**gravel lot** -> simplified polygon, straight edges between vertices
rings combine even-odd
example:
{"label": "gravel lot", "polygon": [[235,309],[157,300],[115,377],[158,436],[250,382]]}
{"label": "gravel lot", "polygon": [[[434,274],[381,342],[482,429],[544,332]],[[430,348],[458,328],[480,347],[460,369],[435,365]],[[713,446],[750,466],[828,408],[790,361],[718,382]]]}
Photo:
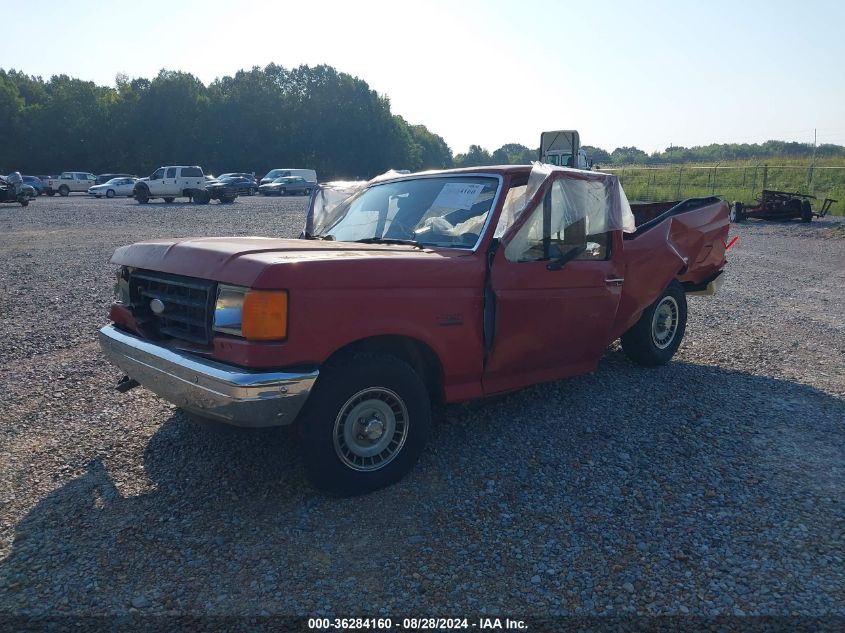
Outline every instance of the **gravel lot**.
{"label": "gravel lot", "polygon": [[192,235],[298,235],[305,205],[302,199],[241,198],[232,206],[138,205],[132,201],[40,197],[28,208],[0,205],[0,555],[0,614],[156,614],[449,615],[649,614],[845,616],[845,428],[845,232],[831,218],[808,225],[748,224],[737,226],[726,285],[716,298],[691,298],[687,337],[673,363],[651,371],[634,365],[614,345],[597,373],[470,405],[445,407],[418,467],[402,483],[362,498],[339,500],[319,494],[306,483],[293,434],[286,430],[238,431],[206,429],[142,388],[121,396],[112,389],[120,374],[100,356],[95,336],[106,317],[114,277],[109,258],[115,246],[147,238]]}

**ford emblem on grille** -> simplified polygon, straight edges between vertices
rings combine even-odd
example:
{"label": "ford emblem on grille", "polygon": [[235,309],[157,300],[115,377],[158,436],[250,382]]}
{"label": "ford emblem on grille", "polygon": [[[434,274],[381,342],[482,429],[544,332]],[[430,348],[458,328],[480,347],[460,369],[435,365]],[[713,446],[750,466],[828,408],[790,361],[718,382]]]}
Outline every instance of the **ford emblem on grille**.
{"label": "ford emblem on grille", "polygon": [[151,310],[154,314],[159,315],[163,314],[165,309],[165,305],[159,298],[155,298],[151,300],[149,305]]}

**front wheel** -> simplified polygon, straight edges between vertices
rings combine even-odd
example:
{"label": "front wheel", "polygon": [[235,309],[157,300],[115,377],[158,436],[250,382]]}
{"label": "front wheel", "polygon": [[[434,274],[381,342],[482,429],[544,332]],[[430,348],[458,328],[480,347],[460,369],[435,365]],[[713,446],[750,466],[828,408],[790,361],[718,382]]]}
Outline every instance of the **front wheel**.
{"label": "front wheel", "polygon": [[658,366],[666,363],[674,356],[684,336],[687,317],[687,305],[685,291],[678,281],[673,280],[660,296],[644,311],[640,318],[621,338],[623,351],[633,361],[644,366]]}
{"label": "front wheel", "polygon": [[143,204],[147,204],[149,201],[149,192],[146,187],[142,187],[135,190],[135,197],[138,203]]}
{"label": "front wheel", "polygon": [[106,193],[106,197],[108,198],[112,198],[115,197],[115,191],[112,189],[108,189]]}
{"label": "front wheel", "polygon": [[21,197],[18,201],[22,207],[24,207],[28,206],[29,202],[29,201],[28,197],[24,196],[25,197]]}
{"label": "front wheel", "polygon": [[164,197],[163,199],[165,203],[171,203],[176,199],[173,197]]}
{"label": "front wheel", "polygon": [[211,196],[209,192],[205,190],[198,190],[193,193],[193,201],[198,204],[207,204],[211,201]]}
{"label": "front wheel", "polygon": [[323,369],[298,424],[300,436],[303,444],[305,465],[310,479],[318,488],[340,496],[353,496],[367,493],[397,482],[415,465],[428,439],[431,415],[428,393],[419,375],[407,364],[393,356],[370,354],[354,354],[332,362]]}

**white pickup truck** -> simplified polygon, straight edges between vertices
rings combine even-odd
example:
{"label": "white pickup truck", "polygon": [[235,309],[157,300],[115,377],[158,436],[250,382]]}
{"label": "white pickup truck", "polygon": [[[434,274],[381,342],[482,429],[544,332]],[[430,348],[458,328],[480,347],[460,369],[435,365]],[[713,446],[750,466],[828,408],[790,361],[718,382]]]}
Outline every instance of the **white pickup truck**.
{"label": "white pickup truck", "polygon": [[88,172],[64,172],[57,178],[51,178],[46,180],[44,186],[44,190],[48,195],[53,196],[58,193],[62,196],[67,196],[72,192],[76,192],[87,193],[89,187],[96,184],[96,176]]}
{"label": "white pickup truck", "polygon": [[207,180],[200,166],[166,166],[157,168],[151,176],[139,180],[135,185],[133,191],[134,198],[141,204],[145,204],[154,198],[162,198],[165,203],[171,203],[178,197],[186,197],[200,204],[206,204],[212,199],[218,200],[222,203],[231,203],[237,198],[237,188],[215,180]]}

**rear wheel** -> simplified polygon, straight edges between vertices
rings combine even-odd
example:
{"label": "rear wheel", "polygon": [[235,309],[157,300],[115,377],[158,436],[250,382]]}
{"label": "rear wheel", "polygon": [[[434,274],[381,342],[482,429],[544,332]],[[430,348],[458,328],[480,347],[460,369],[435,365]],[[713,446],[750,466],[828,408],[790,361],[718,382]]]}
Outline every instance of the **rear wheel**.
{"label": "rear wheel", "polygon": [[429,397],[423,381],[410,366],[393,356],[369,354],[355,354],[334,361],[323,369],[298,424],[303,445],[305,464],[309,477],[318,488],[342,496],[365,494],[398,481],[415,465],[428,439],[431,415]]}
{"label": "rear wheel", "polygon": [[685,291],[677,280],[673,280],[660,296],[643,313],[640,318],[621,338],[623,351],[632,361],[645,366],[658,366],[666,363],[674,356],[684,336],[687,317],[687,305]]}
{"label": "rear wheel", "polygon": [[25,197],[25,196],[21,198],[20,197],[19,202],[22,207],[24,207],[28,206],[29,202],[29,201],[28,197]]}
{"label": "rear wheel", "polygon": [[254,188],[250,188],[248,192],[248,195],[253,196],[256,194],[256,189]]}
{"label": "rear wheel", "polygon": [[164,197],[163,199],[165,203],[171,203],[176,199],[173,197]]}
{"label": "rear wheel", "polygon": [[63,185],[59,187],[58,192],[62,197],[66,197],[68,196],[70,192],[69,188],[65,185]]}
{"label": "rear wheel", "polygon": [[47,195],[51,196],[51,197],[55,195],[56,192],[54,190],[50,189],[46,191]]}

